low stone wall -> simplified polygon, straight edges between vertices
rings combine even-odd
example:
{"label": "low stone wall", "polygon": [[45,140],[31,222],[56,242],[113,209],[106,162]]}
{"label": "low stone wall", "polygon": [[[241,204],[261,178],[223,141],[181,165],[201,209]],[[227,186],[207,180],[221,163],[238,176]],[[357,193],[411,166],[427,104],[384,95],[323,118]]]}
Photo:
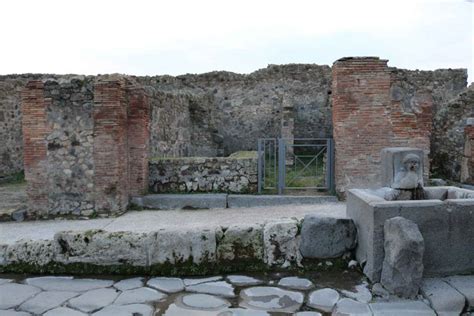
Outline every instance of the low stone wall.
{"label": "low stone wall", "polygon": [[164,158],[154,159],[150,162],[149,169],[149,190],[155,193],[198,192],[220,192],[243,193],[257,192],[257,159],[256,154],[251,154],[243,157],[234,156],[226,157],[210,157]]}
{"label": "low stone wall", "polygon": [[[190,275],[244,271],[263,271],[271,269],[297,269],[305,267],[309,269],[325,269],[331,266],[346,268],[346,263],[342,266],[335,263],[341,262],[341,257],[350,258],[350,254],[356,243],[355,226],[351,220],[343,218],[332,218],[307,215],[303,220],[293,219],[280,219],[258,224],[245,224],[228,226],[196,227],[185,229],[161,229],[154,231],[141,231],[110,232],[102,230],[60,231],[48,240],[19,240],[9,243],[0,243],[0,272],[61,273],[95,274],[104,273],[134,274],[143,273],[158,275],[186,274]],[[334,263],[326,263],[334,258]]]}

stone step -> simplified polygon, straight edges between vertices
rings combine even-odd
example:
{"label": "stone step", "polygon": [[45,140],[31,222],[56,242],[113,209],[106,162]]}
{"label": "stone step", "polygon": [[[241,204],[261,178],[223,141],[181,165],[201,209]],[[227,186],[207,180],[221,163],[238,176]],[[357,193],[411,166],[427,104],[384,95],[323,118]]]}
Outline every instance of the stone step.
{"label": "stone step", "polygon": [[337,197],[333,196],[320,195],[316,196],[269,195],[248,195],[226,194],[151,194],[132,198],[132,204],[142,208],[159,210],[176,209],[201,209],[224,208],[254,207],[265,206],[298,205],[302,205],[328,203],[338,202]]}

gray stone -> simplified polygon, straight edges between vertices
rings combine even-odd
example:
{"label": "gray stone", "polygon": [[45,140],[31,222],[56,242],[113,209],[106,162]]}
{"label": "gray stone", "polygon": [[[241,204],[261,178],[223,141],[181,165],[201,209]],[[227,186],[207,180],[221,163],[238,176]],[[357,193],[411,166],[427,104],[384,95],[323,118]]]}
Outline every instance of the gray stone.
{"label": "gray stone", "polygon": [[293,313],[299,310],[304,300],[304,295],[298,292],[286,290],[274,287],[253,287],[242,290],[240,294],[241,299],[240,306],[252,309],[264,310],[270,312],[280,312]]}
{"label": "gray stone", "polygon": [[269,316],[270,314],[264,311],[247,309],[239,308],[229,308],[225,310],[216,315],[219,316]]}
{"label": "gray stone", "polygon": [[437,278],[428,278],[423,280],[421,290],[424,297],[428,299],[432,307],[438,315],[459,315],[463,311],[466,302],[466,298],[455,289],[441,279]]}
{"label": "gray stone", "polygon": [[226,300],[221,298],[206,294],[187,294],[180,297],[177,302],[181,303],[183,305],[190,308],[201,310],[213,311],[222,309],[230,306],[231,304]]}
{"label": "gray stone", "polygon": [[156,241],[150,255],[150,264],[159,264],[168,263],[173,264],[181,262],[185,262],[192,259],[193,263],[198,264],[202,262],[216,262],[216,230],[221,230],[216,228],[198,228],[194,227],[186,230],[174,229],[175,230],[167,229],[159,230],[156,235]]}
{"label": "gray stone", "polygon": [[0,278],[0,285],[2,285],[6,283],[9,283],[13,281],[13,279],[6,279]]}
{"label": "gray stone", "polygon": [[222,280],[224,278],[221,276],[215,276],[211,277],[203,278],[184,279],[183,281],[185,286],[195,285],[198,284],[210,282],[214,282]]}
{"label": "gray stone", "polygon": [[298,223],[296,220],[288,219],[281,219],[283,220],[269,222],[265,224],[263,232],[264,246],[264,262],[270,266],[279,266],[283,268],[289,267],[293,265],[302,266],[301,263],[302,258],[299,250],[300,238],[298,235]]}
{"label": "gray stone", "polygon": [[234,289],[232,285],[224,281],[218,281],[216,282],[209,282],[186,286],[186,291],[206,294],[217,295],[230,298],[235,297]]}
{"label": "gray stone", "polygon": [[3,316],[31,316],[31,314],[26,312],[11,310],[0,310],[0,315]]}
{"label": "gray stone", "polygon": [[113,303],[119,294],[117,290],[113,288],[103,288],[89,291],[77,297],[70,300],[68,305],[71,307],[87,313],[93,312]]}
{"label": "gray stone", "polygon": [[264,251],[263,248],[263,229],[262,225],[254,224],[252,225],[232,225],[228,227],[219,239],[217,247],[217,256],[219,261],[231,260],[262,260]]}
{"label": "gray stone", "polygon": [[119,290],[123,291],[137,288],[142,287],[144,282],[144,278],[142,277],[135,277],[137,278],[125,279],[120,281],[114,284],[114,287],[118,289]]}
{"label": "gray stone", "polygon": [[147,195],[138,199],[133,200],[134,203],[142,207],[153,209],[199,209],[222,208],[226,208],[227,198],[227,194],[154,194],[150,195]]}
{"label": "gray stone", "polygon": [[130,304],[128,305],[110,305],[97,312],[91,315],[98,316],[152,316],[154,310],[151,306],[144,304]]}
{"label": "gray stone", "polygon": [[301,236],[301,243],[300,250],[303,257],[308,258],[334,258],[342,256],[346,252],[352,250],[356,245],[356,241],[357,235],[354,223],[351,219],[327,217],[324,217],[316,215],[306,215],[302,223]]}
{"label": "gray stone", "polygon": [[19,309],[25,311],[35,314],[41,314],[49,310],[57,307],[61,305],[69,299],[78,295],[79,294],[75,292],[59,291],[45,291],[40,293],[32,298],[26,301],[21,305],[20,305]]}
{"label": "gray stone", "polygon": [[167,295],[156,290],[144,287],[135,289],[127,290],[121,293],[115,301],[113,305],[123,305],[134,304],[151,303],[156,302],[162,300],[167,297]]}
{"label": "gray stone", "polygon": [[296,290],[308,290],[314,287],[314,286],[313,282],[309,280],[304,278],[294,277],[286,277],[279,280],[278,285],[284,287]]}
{"label": "gray stone", "polygon": [[380,297],[384,299],[388,299],[390,295],[390,293],[379,283],[377,283],[373,285],[372,290],[373,295]]}
{"label": "gray stone", "polygon": [[42,291],[38,288],[33,286],[13,283],[7,283],[0,286],[0,297],[2,298],[0,301],[0,310],[5,309],[9,309],[17,306],[21,304],[28,299]]}
{"label": "gray stone", "polygon": [[341,290],[341,293],[347,297],[351,298],[363,303],[367,303],[371,301],[372,299],[372,295],[370,290],[369,290],[367,282],[362,282],[364,283],[354,286],[354,291],[345,290]]}
{"label": "gray stone", "polygon": [[74,310],[70,308],[64,307],[59,307],[54,309],[53,309],[44,314],[43,316],[86,316],[87,314]]}
{"label": "gray stone", "polygon": [[24,221],[24,220],[27,215],[27,210],[25,209],[20,209],[15,211],[11,214],[12,220],[19,222]]}
{"label": "gray stone", "polygon": [[308,311],[304,311],[302,312],[298,312],[294,315],[297,316],[322,316],[322,314],[318,312]]}
{"label": "gray stone", "polygon": [[381,279],[381,284],[391,293],[406,298],[414,298],[418,293],[423,273],[423,264],[424,242],[423,237],[415,223],[402,217],[394,217],[386,221],[384,227],[384,234],[385,242],[384,246],[385,254],[385,258],[383,264]]}
{"label": "gray stone", "polygon": [[266,206],[294,205],[313,204],[339,202],[335,196],[302,196],[280,195],[240,195],[230,194],[228,197],[228,207],[231,208],[247,207]]}
{"label": "gray stone", "polygon": [[328,288],[324,288],[311,292],[308,298],[307,305],[322,312],[329,313],[331,312],[338,301],[339,301],[340,297],[339,293],[333,289]]}
{"label": "gray stone", "polygon": [[395,148],[384,148],[381,153],[382,170],[381,183],[382,187],[389,187],[397,189],[413,189],[419,187],[417,186],[423,187],[423,159],[424,155],[423,150],[415,148],[393,147]]}
{"label": "gray stone", "polygon": [[359,302],[348,298],[344,298],[339,300],[335,307],[335,308],[332,314],[334,316],[372,316],[372,313],[370,309],[368,304]]}
{"label": "gray stone", "polygon": [[156,277],[151,279],[147,282],[147,286],[154,288],[163,292],[170,293],[176,293],[184,290],[184,283],[182,279],[178,278],[158,277]]}
{"label": "gray stone", "polygon": [[374,316],[397,316],[401,315],[406,316],[436,316],[436,314],[429,306],[424,303],[420,301],[404,300],[396,300],[398,301],[381,302],[377,302],[369,304]]}
{"label": "gray stone", "polygon": [[447,282],[453,287],[466,297],[469,307],[469,309],[474,311],[474,275],[467,275],[465,276],[454,276],[446,278],[445,281]]}
{"label": "gray stone", "polygon": [[470,273],[474,268],[474,253],[471,248],[474,243],[474,218],[471,213],[474,206],[474,200],[467,198],[473,191],[452,187],[425,187],[425,192],[442,192],[438,196],[450,195],[454,197],[443,201],[438,199],[410,201],[388,201],[376,195],[373,190],[349,190],[347,198],[347,215],[354,220],[358,231],[358,244],[356,250],[356,257],[358,261],[364,268],[364,272],[373,283],[379,282],[384,258],[384,245],[383,228],[385,220],[393,217],[400,216],[411,220],[417,224],[424,239],[425,249],[423,260],[425,275],[449,275]]}
{"label": "gray stone", "polygon": [[29,278],[25,280],[27,284],[35,286],[47,291],[60,291],[83,292],[100,288],[108,287],[112,286],[114,282],[110,280],[88,279],[75,279],[72,277],[54,277],[43,277]]}
{"label": "gray stone", "polygon": [[241,275],[229,275],[228,277],[227,275],[227,280],[231,283],[236,286],[250,286],[259,285],[264,283],[264,281],[252,277]]}

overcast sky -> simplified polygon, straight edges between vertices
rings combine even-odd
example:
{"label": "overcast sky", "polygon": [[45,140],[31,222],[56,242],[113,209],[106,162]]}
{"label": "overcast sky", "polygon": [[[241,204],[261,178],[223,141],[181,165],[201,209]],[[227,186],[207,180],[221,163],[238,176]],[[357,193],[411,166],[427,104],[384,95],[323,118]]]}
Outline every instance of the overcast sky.
{"label": "overcast sky", "polygon": [[220,70],[248,73],[271,64],[300,63],[332,64],[336,59],[346,56],[379,56],[389,60],[389,66],[412,69],[469,68],[469,82],[474,81],[473,58],[474,0],[350,0],[346,1],[328,0],[323,1],[273,0],[268,1],[250,0],[188,0],[149,1],[145,0],[59,0],[5,0],[0,3],[0,27],[1,33],[0,70],[1,74],[30,72],[95,74],[102,73],[120,73],[140,75],[199,73]]}

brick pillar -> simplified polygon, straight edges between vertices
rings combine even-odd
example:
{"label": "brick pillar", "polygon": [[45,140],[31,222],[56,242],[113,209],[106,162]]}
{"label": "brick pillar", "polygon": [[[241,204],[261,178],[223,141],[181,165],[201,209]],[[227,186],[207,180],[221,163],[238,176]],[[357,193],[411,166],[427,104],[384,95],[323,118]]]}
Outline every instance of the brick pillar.
{"label": "brick pillar", "polygon": [[336,189],[339,193],[344,195],[346,190],[355,187],[365,188],[378,186],[380,174],[379,168],[381,149],[391,145],[392,130],[389,119],[390,92],[390,75],[387,65],[387,60],[382,60],[376,57],[365,57],[363,58],[343,58],[335,62],[332,69],[333,77],[332,87],[333,95],[333,132],[335,144],[335,179]]}
{"label": "brick pillar", "polygon": [[104,78],[98,78],[94,86],[94,109],[93,113],[94,125],[94,134],[93,155],[95,168],[94,177],[94,183],[96,198],[96,211],[101,212],[106,211],[115,212],[125,210],[128,204],[129,181],[128,162],[128,137],[127,106],[125,80],[119,77],[108,77]]}
{"label": "brick pillar", "polygon": [[466,125],[464,129],[465,142],[464,149],[464,156],[462,161],[461,170],[461,182],[470,184],[474,185],[474,118],[469,118]]}
{"label": "brick pillar", "polygon": [[43,82],[39,81],[30,81],[25,87],[22,92],[22,124],[24,148],[24,165],[25,177],[27,184],[28,208],[32,211],[43,215],[47,214],[49,207],[48,199],[47,156],[47,143],[46,138],[49,133],[46,110],[49,100],[44,98],[43,89]]}
{"label": "brick pillar", "polygon": [[143,89],[139,88],[135,85],[130,85],[128,90],[129,94],[128,136],[129,164],[129,175],[130,179],[129,188],[131,195],[140,195],[145,194],[148,190],[148,168],[149,158],[148,160],[150,134],[149,130],[150,120],[150,112],[149,101]]}

